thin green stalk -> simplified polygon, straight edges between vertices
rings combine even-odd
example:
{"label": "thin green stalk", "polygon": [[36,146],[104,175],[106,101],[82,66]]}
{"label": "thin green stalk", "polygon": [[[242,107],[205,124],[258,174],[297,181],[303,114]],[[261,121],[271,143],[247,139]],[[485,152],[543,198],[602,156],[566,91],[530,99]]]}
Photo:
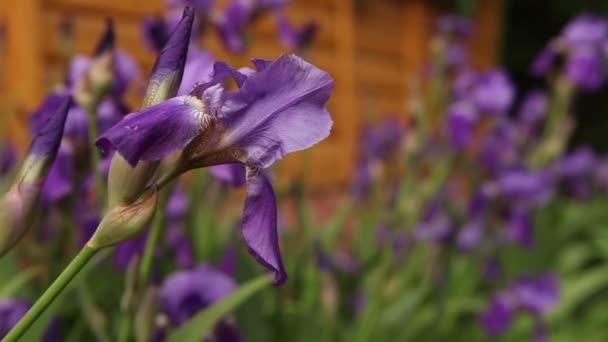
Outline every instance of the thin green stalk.
{"label": "thin green stalk", "polygon": [[13,342],[18,340],[49,306],[96,253],[98,250],[85,246],[79,253],[51,285],[35,303],[32,307],[10,332],[6,335],[2,342]]}
{"label": "thin green stalk", "polygon": [[120,320],[118,339],[119,342],[124,342],[128,341],[131,333],[131,322],[130,313],[126,312],[122,314],[122,318]]}
{"label": "thin green stalk", "polygon": [[95,141],[98,135],[97,118],[97,109],[95,104],[83,106],[88,116],[88,131],[89,147],[91,148],[90,155],[91,168],[94,173],[96,184],[96,189],[98,197],[98,205],[101,207],[105,205],[106,191],[104,176],[100,168],[101,156],[100,151],[95,146]]}
{"label": "thin green stalk", "polygon": [[166,189],[160,193],[158,210],[154,219],[154,224],[146,243],[139,271],[139,285],[142,289],[147,286],[150,276],[152,265],[154,250],[164,234],[166,225],[165,222],[165,208],[171,192],[170,189]]}

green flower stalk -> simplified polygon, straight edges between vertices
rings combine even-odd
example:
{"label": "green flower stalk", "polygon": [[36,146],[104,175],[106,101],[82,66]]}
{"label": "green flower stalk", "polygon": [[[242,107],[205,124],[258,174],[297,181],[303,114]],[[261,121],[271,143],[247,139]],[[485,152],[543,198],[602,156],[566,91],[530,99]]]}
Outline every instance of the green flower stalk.
{"label": "green flower stalk", "polygon": [[46,122],[31,144],[28,154],[22,166],[14,183],[7,192],[0,200],[0,241],[0,256],[5,254],[14,247],[25,234],[33,222],[42,188],[57,154],[60,144],[68,111],[72,102],[71,96],[55,94],[48,96],[40,112],[47,116]]}
{"label": "green flower stalk", "polygon": [[[143,232],[155,214],[157,202],[157,190],[147,193],[147,186],[159,163],[140,163],[135,167],[131,167],[117,153],[112,161],[109,181],[110,207],[93,236],[76,257],[3,340],[3,342],[17,341],[65,288],[86,264],[100,249],[114,245],[130,239]],[[181,80],[186,59],[194,15],[193,9],[185,8],[183,16],[156,62],[144,101],[144,106],[149,106],[175,96]],[[108,65],[112,65],[112,56],[102,51],[109,51],[103,48],[108,46],[105,42],[114,41],[110,23],[109,28],[96,54],[98,57],[89,70],[87,80],[77,89],[90,91],[82,91],[76,95],[81,104],[94,103],[96,96],[111,86],[111,76],[105,77]]]}

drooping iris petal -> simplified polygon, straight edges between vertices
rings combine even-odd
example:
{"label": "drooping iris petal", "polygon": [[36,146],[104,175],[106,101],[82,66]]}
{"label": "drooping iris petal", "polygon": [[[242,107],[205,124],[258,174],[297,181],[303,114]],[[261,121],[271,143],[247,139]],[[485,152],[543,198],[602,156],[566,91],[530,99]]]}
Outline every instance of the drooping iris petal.
{"label": "drooping iris petal", "polygon": [[328,136],[333,122],[324,106],[330,96],[333,86],[333,80],[329,75],[300,58],[293,55],[283,55],[264,70],[247,78],[240,90],[226,100],[221,114],[228,127],[222,138],[222,146],[234,146],[242,149],[246,154],[246,163],[265,168],[288,153],[308,148]]}
{"label": "drooping iris petal", "polygon": [[209,168],[210,173],[216,178],[230,185],[235,187],[239,187],[244,185],[246,181],[245,171],[245,167],[241,164],[232,163],[234,164],[226,164],[213,166]]}
{"label": "drooping iris petal", "polygon": [[96,144],[102,151],[108,151],[114,148],[134,167],[139,160],[155,161],[180,150],[196,137],[202,131],[203,117],[203,102],[191,96],[182,96],[170,99],[155,106],[149,107],[139,112],[128,115],[118,124],[107,131],[97,139]]}
{"label": "drooping iris petal", "polygon": [[271,185],[266,176],[259,170],[248,168],[247,173],[247,194],[242,222],[242,233],[246,244],[250,252],[256,259],[261,264],[275,273],[274,285],[279,285],[285,282],[288,277],[284,268],[280,251],[277,227],[277,209],[275,195]]}

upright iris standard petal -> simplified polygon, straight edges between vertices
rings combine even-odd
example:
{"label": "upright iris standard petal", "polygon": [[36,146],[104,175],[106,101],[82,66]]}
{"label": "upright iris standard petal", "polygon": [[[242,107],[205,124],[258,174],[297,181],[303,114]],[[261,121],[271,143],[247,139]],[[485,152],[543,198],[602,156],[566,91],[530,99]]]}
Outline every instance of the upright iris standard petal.
{"label": "upright iris standard petal", "polygon": [[238,146],[246,153],[246,163],[265,168],[288,153],[308,148],[329,136],[332,121],[325,107],[333,88],[333,80],[329,75],[300,58],[293,55],[283,55],[265,69],[247,78],[240,90],[226,100],[221,113],[228,127],[222,138],[222,146]]}
{"label": "upright iris standard petal", "polygon": [[260,170],[248,168],[247,173],[247,194],[242,222],[242,234],[250,252],[254,256],[258,262],[274,272],[275,274],[274,284],[279,285],[285,282],[288,277],[284,268],[280,251],[277,227],[277,210],[275,194],[268,179]]}
{"label": "upright iris standard petal", "polygon": [[135,166],[139,160],[153,161],[161,159],[180,150],[191,141],[203,130],[203,103],[195,97],[189,96],[182,96],[170,99],[160,104],[129,115],[118,124],[107,131],[96,141],[96,145],[104,151],[108,151],[115,147],[131,166]]}

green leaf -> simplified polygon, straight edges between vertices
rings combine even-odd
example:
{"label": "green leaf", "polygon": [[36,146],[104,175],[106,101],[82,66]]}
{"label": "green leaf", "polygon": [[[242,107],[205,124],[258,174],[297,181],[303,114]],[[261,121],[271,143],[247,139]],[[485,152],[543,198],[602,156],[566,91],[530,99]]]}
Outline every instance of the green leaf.
{"label": "green leaf", "polygon": [[257,292],[268,286],[272,283],[272,275],[264,275],[250,281],[239,287],[235,292],[208,308],[198,313],[189,321],[171,333],[168,340],[172,342],[197,342],[202,340],[209,335],[214,325],[221,319]]}

